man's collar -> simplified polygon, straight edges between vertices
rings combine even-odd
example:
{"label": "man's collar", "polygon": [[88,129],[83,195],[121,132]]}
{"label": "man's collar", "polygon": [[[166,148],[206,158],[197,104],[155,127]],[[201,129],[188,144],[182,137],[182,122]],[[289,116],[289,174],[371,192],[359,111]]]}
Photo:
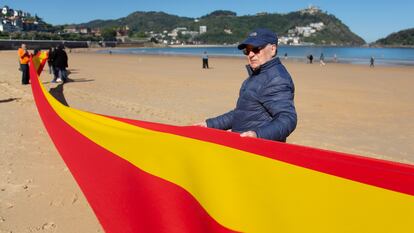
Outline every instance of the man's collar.
{"label": "man's collar", "polygon": [[251,76],[255,74],[259,74],[262,71],[266,70],[276,64],[280,64],[281,63],[279,58],[275,56],[270,60],[263,64],[255,70],[252,69],[250,65],[246,65],[246,68],[249,76]]}

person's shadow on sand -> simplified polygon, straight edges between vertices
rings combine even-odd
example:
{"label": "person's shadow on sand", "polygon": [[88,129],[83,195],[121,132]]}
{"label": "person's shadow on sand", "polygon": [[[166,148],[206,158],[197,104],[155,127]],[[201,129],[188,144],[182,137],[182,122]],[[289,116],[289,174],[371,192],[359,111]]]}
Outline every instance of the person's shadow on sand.
{"label": "person's shadow on sand", "polygon": [[[66,80],[65,85],[66,83],[75,82],[90,82],[95,80],[93,79],[84,79],[86,78],[75,79],[67,78],[67,82]],[[52,82],[49,81],[45,81],[47,82],[42,82],[42,84],[47,84]],[[62,84],[64,84],[63,82]]]}
{"label": "person's shadow on sand", "polygon": [[49,93],[62,104],[69,107],[68,103],[67,102],[63,93],[64,88],[62,87],[66,84],[72,82],[88,82],[95,81],[92,79],[71,79],[69,77],[65,83],[61,83],[55,87],[54,88],[50,88]]}
{"label": "person's shadow on sand", "polygon": [[67,69],[67,71],[68,75],[73,74],[74,74],[78,73],[78,69]]}
{"label": "person's shadow on sand", "polygon": [[64,83],[62,83],[53,88],[50,88],[49,93],[56,99],[61,103],[66,106],[69,106],[65,98],[63,93],[63,89]]}
{"label": "person's shadow on sand", "polygon": [[2,99],[1,98],[0,103],[5,103],[19,100],[22,98],[9,98],[7,99]]}

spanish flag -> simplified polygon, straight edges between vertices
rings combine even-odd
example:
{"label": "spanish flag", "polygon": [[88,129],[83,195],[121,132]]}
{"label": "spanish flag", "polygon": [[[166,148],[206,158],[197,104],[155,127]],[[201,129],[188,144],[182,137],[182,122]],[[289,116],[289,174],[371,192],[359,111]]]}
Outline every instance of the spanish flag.
{"label": "spanish flag", "polygon": [[36,54],[34,54],[31,58],[31,62],[35,68],[36,72],[37,70],[37,75],[40,75],[42,71],[44,66],[47,61],[49,55],[48,52],[42,51],[41,51]]}
{"label": "spanish flag", "polygon": [[253,138],[241,138],[238,134],[219,130],[190,126],[181,127],[101,115],[64,106],[49,94],[38,78],[35,66],[30,66],[32,90],[39,113],[49,134],[61,156],[72,173],[106,232],[169,232],[234,232],[331,233],[335,232],[352,233],[414,233],[414,166],[300,146]]}

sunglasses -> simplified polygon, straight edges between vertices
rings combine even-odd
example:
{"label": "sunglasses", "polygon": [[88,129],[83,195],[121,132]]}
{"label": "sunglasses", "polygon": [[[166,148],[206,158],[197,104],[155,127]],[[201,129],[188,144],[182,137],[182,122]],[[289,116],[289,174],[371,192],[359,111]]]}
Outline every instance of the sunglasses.
{"label": "sunglasses", "polygon": [[265,47],[259,47],[247,48],[247,47],[243,49],[243,54],[245,55],[249,55],[251,51],[252,52],[255,54],[257,54]]}

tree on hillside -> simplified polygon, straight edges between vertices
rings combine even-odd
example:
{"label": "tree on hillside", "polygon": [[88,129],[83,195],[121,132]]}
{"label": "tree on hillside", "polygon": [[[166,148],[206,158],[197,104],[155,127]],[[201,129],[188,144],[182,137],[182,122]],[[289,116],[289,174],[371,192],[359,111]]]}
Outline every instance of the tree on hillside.
{"label": "tree on hillside", "polygon": [[374,43],[379,45],[398,46],[414,46],[414,28],[411,29],[408,29],[393,33],[389,35],[385,38],[380,39]]}
{"label": "tree on hillside", "polygon": [[101,34],[102,38],[106,41],[115,41],[116,39],[116,30],[113,28],[104,28],[101,32]]}
{"label": "tree on hillside", "polygon": [[211,13],[201,17],[202,18],[212,17],[225,16],[237,16],[237,13],[231,11],[223,10],[216,10],[218,11],[214,11]]}

